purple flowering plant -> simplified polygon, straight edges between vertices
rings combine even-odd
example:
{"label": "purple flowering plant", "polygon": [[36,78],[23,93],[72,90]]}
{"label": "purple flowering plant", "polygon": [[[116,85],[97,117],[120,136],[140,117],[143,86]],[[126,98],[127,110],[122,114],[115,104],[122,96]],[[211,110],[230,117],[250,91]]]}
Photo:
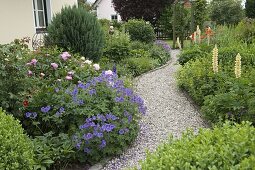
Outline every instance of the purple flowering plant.
{"label": "purple flowering plant", "polygon": [[[72,56],[68,56],[66,60],[62,60],[59,51],[52,54],[47,51],[47,55],[39,53],[43,56],[36,59],[36,65],[30,65],[26,66],[33,72],[33,75],[27,77],[31,83],[28,91],[29,99],[29,105],[23,109],[22,122],[28,134],[33,136],[42,135],[51,131],[56,136],[61,133],[68,134],[72,139],[73,144],[77,151],[77,156],[81,159],[87,161],[95,161],[103,157],[120,153],[125,148],[136,138],[138,131],[138,122],[141,115],[145,114],[146,108],[142,98],[134,93],[132,89],[125,86],[123,80],[119,79],[115,71],[110,70],[101,72],[94,70],[93,65],[85,63],[83,66],[82,61]],[[74,77],[72,80],[63,79],[66,75]],[[52,68],[51,63],[56,63],[59,67]],[[43,77],[39,76],[42,71],[46,75]]]}

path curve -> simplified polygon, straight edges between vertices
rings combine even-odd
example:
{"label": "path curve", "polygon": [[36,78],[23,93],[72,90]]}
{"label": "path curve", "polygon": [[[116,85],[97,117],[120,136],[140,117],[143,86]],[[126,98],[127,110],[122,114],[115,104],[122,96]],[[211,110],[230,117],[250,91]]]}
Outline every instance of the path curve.
{"label": "path curve", "polygon": [[144,160],[146,155],[145,153],[146,149],[154,151],[161,142],[167,139],[171,132],[176,137],[180,137],[182,132],[186,130],[186,128],[192,128],[196,130],[201,127],[206,127],[206,124],[200,116],[199,112],[196,108],[182,92],[178,89],[175,77],[177,71],[180,66],[177,63],[177,56],[180,52],[177,50],[172,50],[171,55],[171,61],[165,66],[161,68],[143,75],[136,79],[136,91],[145,101],[145,103],[148,108],[146,116],[143,116],[141,123],[141,130],[134,144],[121,155],[118,157],[111,160],[105,165],[104,170],[120,170],[138,165],[140,160]]}

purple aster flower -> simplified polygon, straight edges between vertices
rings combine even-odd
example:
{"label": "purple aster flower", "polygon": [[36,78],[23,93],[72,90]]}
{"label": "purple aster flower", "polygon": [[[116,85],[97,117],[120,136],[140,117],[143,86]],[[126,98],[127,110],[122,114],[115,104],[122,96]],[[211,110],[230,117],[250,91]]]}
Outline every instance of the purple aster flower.
{"label": "purple aster flower", "polygon": [[60,107],[59,112],[62,113],[65,111],[64,107]]}
{"label": "purple aster flower", "polygon": [[130,131],[128,130],[130,129],[126,128],[124,129],[125,133],[128,133]]}
{"label": "purple aster flower", "polygon": [[84,101],[85,100],[82,99],[78,100],[78,104],[81,105],[85,104],[84,103]]}
{"label": "purple aster flower", "polygon": [[29,112],[28,112],[24,115],[28,118],[30,118],[31,115],[33,115]]}
{"label": "purple aster flower", "polygon": [[80,149],[81,145],[81,142],[78,142],[75,147],[77,148],[75,149]]}
{"label": "purple aster flower", "polygon": [[123,91],[124,95],[128,96],[132,96],[133,94],[133,90],[129,88],[125,88]]}
{"label": "purple aster flower", "polygon": [[75,87],[71,95],[73,96],[77,96],[78,92],[78,89],[79,88]]}
{"label": "purple aster flower", "polygon": [[91,149],[87,148],[84,148],[84,152],[88,154],[91,152]]}
{"label": "purple aster flower", "polygon": [[83,135],[83,139],[88,140],[93,138],[93,134],[92,133],[88,133]]}
{"label": "purple aster flower", "polygon": [[114,120],[113,121],[118,119],[118,117],[110,113],[108,114],[106,114],[106,119],[110,120]]}
{"label": "purple aster flower", "polygon": [[37,117],[37,113],[36,112],[32,112],[34,113],[31,113],[31,118],[34,119]]}
{"label": "purple aster flower", "polygon": [[125,109],[124,114],[124,116],[128,117],[129,115],[129,114]]}
{"label": "purple aster flower", "polygon": [[119,132],[120,135],[123,135],[125,133],[124,129],[120,129]]}
{"label": "purple aster flower", "polygon": [[102,140],[100,146],[99,146],[101,149],[105,147],[106,145],[106,141],[104,140]]}
{"label": "purple aster flower", "polygon": [[145,115],[146,113],[147,107],[145,106],[139,106],[139,112]]}
{"label": "purple aster flower", "polygon": [[51,107],[49,106],[45,106],[47,107],[43,107],[41,108],[41,112],[46,113],[50,111]]}
{"label": "purple aster flower", "polygon": [[129,124],[132,120],[132,115],[128,115],[128,122]]}
{"label": "purple aster flower", "polygon": [[62,115],[61,114],[58,110],[56,113],[57,118],[58,117]]}
{"label": "purple aster flower", "polygon": [[89,89],[89,93],[92,97],[92,95],[96,94],[96,90],[95,89],[91,89],[90,91]]}
{"label": "purple aster flower", "polygon": [[117,74],[117,71],[116,64],[114,64],[113,69],[112,69],[114,74]]}
{"label": "purple aster flower", "polygon": [[93,134],[95,134],[93,135],[99,138],[102,138],[103,137],[103,133],[95,131],[94,132]]}
{"label": "purple aster flower", "polygon": [[97,119],[103,121],[103,122],[106,121],[106,117],[104,115],[98,114],[97,117]]}
{"label": "purple aster flower", "polygon": [[116,102],[120,103],[125,101],[124,97],[120,96],[121,97],[116,97],[115,99],[115,103]]}
{"label": "purple aster flower", "polygon": [[61,90],[59,88],[55,88],[55,92],[57,93]]}
{"label": "purple aster flower", "polygon": [[113,124],[105,124],[102,126],[102,130],[107,132],[111,132],[116,126]]}
{"label": "purple aster flower", "polygon": [[92,119],[95,120],[98,118],[96,116],[92,116]]}

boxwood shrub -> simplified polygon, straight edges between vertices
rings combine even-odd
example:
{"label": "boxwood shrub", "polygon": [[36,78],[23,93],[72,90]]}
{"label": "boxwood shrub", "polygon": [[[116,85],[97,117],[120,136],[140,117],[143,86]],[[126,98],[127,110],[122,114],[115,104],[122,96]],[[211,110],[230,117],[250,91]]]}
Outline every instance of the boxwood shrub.
{"label": "boxwood shrub", "polygon": [[230,169],[234,170],[245,169],[250,170],[254,169],[255,165],[255,129],[250,123],[246,122],[242,122],[242,124],[234,124],[227,122],[222,126],[215,126],[213,130],[207,129],[200,129],[198,134],[196,136],[192,131],[188,131],[184,133],[182,139],[174,139],[171,137],[168,142],[164,143],[157,149],[155,153],[148,153],[145,161],[141,163],[141,168],[144,170],[153,170],[157,169],[166,170],[182,169],[180,170],[197,169],[209,170],[224,169]]}
{"label": "boxwood shrub", "polygon": [[0,169],[17,170],[17,169],[22,170],[29,170],[33,168],[33,156],[34,158],[33,150],[33,146],[31,142],[28,137],[23,132],[23,130],[19,122],[9,115],[6,115],[4,111],[0,108]]}

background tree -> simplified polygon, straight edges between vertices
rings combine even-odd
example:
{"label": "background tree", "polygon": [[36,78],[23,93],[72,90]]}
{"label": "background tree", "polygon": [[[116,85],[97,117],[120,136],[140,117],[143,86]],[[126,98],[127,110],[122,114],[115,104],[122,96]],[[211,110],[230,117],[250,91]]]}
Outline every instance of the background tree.
{"label": "background tree", "polygon": [[92,7],[91,3],[90,3],[86,0],[78,0],[78,6],[81,7],[85,8],[87,11],[91,11]]}
{"label": "background tree", "polygon": [[240,0],[212,0],[210,4],[210,16],[213,21],[216,21],[217,24],[236,24],[244,18],[244,11],[242,5],[241,6],[242,1]]}
{"label": "background tree", "polygon": [[246,16],[249,18],[255,18],[255,0],[246,0],[245,6]]}
{"label": "background tree", "polygon": [[[192,29],[196,28],[197,25],[199,25],[201,29],[203,26],[204,22],[208,19],[208,15],[207,2],[206,0],[197,0],[195,1],[194,1],[192,5],[194,10],[194,28]],[[194,31],[196,30],[192,30],[192,32]]]}
{"label": "background tree", "polygon": [[113,0],[114,7],[117,12],[119,13],[123,20],[127,21],[129,19],[143,19],[147,21],[150,21],[154,26],[160,15],[160,14],[167,5],[173,3],[174,0],[128,0]]}
{"label": "background tree", "polygon": [[157,24],[161,31],[168,37],[172,39],[173,37],[172,20],[173,13],[172,6],[172,5],[168,5],[162,12]]}

